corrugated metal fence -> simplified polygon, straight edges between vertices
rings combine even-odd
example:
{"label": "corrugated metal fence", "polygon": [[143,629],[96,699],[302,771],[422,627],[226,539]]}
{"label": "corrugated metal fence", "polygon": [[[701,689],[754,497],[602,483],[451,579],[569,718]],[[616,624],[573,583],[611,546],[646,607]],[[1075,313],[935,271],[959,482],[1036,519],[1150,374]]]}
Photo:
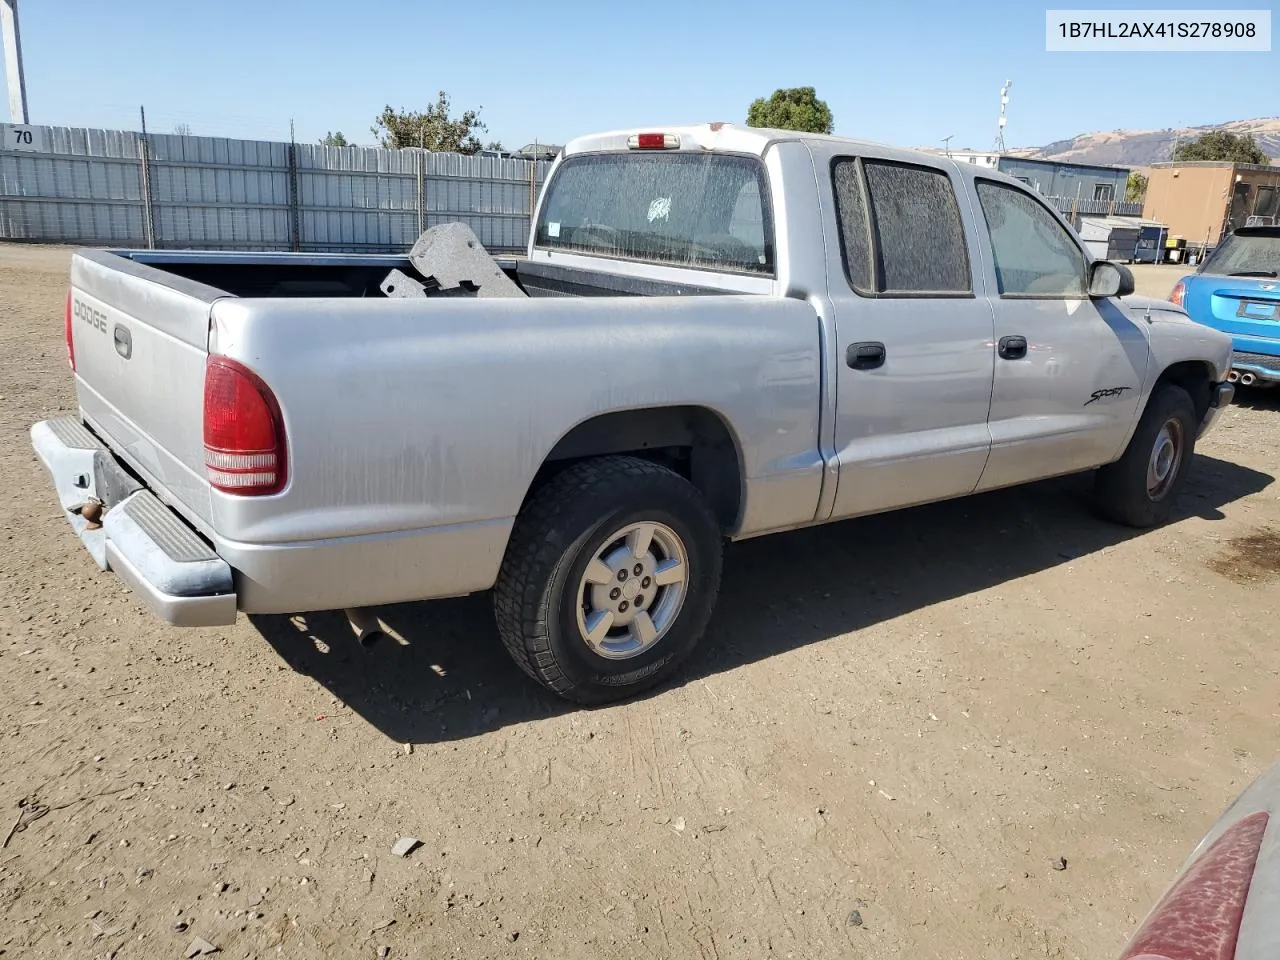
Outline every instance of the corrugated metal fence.
{"label": "corrugated metal fence", "polygon": [[[531,210],[550,163],[419,151],[228,139],[45,126],[32,128],[34,145],[17,150],[11,137],[0,138],[0,240],[23,240],[107,246],[342,252],[405,251],[428,226],[451,221],[467,222],[487,248],[502,252],[526,246]],[[1141,215],[1141,204],[1057,197],[1046,198],[1065,214]]]}
{"label": "corrugated metal fence", "polygon": [[550,163],[419,151],[244,140],[55,127],[36,128],[38,149],[13,150],[7,140],[0,149],[0,239],[131,247],[374,252],[406,250],[426,227],[450,221],[466,221],[490,250],[516,250],[526,245],[533,203]]}

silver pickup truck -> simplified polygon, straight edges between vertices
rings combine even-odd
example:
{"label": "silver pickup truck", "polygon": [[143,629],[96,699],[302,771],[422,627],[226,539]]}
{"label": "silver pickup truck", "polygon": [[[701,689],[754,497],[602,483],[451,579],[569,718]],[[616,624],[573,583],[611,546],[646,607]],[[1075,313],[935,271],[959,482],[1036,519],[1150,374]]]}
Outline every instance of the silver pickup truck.
{"label": "silver pickup truck", "polygon": [[527,257],[503,265],[516,296],[386,296],[388,271],[414,276],[407,257],[83,250],[74,255],[65,326],[80,415],[34,425],[31,436],[71,523],[101,567],[118,572],[161,619],[190,627],[231,623],[239,611],[266,614],[344,608],[363,631],[376,605],[493,590],[498,633],[521,668],[559,695],[587,703],[625,697],[668,676],[699,640],[715,604],[724,542],[1095,469],[1099,511],[1134,527],[1161,523],[1182,486],[1197,437],[1232,399],[1229,337],[1191,321],[1173,304],[1136,297],[1127,268],[1091,258],[1071,228],[1034,192],[1010,178],[937,157],[838,138],[713,124],[589,135],[568,145],[552,169],[537,210]]}

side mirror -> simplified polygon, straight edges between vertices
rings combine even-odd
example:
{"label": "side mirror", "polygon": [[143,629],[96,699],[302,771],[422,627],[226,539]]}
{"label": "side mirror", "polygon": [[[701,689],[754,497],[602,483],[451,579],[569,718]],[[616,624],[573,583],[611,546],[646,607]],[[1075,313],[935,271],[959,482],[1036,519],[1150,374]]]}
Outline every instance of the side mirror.
{"label": "side mirror", "polygon": [[1134,293],[1135,287],[1133,275],[1127,267],[1110,261],[1096,261],[1091,264],[1089,286],[1089,297],[1094,298],[1121,297]]}

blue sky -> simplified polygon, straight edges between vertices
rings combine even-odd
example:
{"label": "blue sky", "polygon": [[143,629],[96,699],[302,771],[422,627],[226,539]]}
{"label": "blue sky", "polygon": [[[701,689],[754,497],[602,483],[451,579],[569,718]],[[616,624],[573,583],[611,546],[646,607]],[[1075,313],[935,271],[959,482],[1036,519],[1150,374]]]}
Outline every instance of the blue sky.
{"label": "blue sky", "polygon": [[[138,104],[146,104],[149,129],[160,133],[186,122],[196,134],[285,140],[292,117],[301,141],[340,129],[358,144],[374,142],[368,127],[384,105],[420,107],[445,88],[457,109],[479,105],[492,137],[513,148],[534,140],[559,143],[576,134],[624,126],[744,119],[748,102],[779,87],[812,85],[831,106],[837,133],[907,146],[934,145],[953,134],[952,147],[989,148],[995,135],[1000,85],[1013,79],[1007,136],[1009,146],[1037,145],[1094,130],[1194,125],[1280,114],[1280,53],[1045,53],[1044,28],[1045,4],[924,2],[644,0],[640,3],[483,0],[479,3],[307,0],[21,0],[20,14],[31,118],[36,123],[137,129]],[[1265,7],[1264,2],[1200,3],[1185,8]],[[1116,7],[1150,7],[1131,0]]]}

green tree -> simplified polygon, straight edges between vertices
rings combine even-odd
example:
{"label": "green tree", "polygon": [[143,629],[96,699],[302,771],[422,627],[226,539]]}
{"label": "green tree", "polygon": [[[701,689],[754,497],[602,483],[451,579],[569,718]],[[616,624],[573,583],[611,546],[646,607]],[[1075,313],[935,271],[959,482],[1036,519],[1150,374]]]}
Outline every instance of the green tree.
{"label": "green tree", "polygon": [[329,132],[319,140],[320,145],[336,147],[344,147],[352,145],[340,130],[335,132]]}
{"label": "green tree", "polygon": [[1176,148],[1173,155],[1174,161],[1214,161],[1269,165],[1271,160],[1258,146],[1252,135],[1237,135],[1226,131],[1214,130]]}
{"label": "green tree", "polygon": [[1132,171],[1128,175],[1125,198],[1126,202],[1140,202],[1144,200],[1149,178],[1136,171]]}
{"label": "green tree", "polygon": [[760,127],[829,134],[833,131],[833,117],[828,105],[817,97],[813,86],[776,90],[769,99],[759,98],[752,102],[747,112],[747,124],[752,127]]}
{"label": "green tree", "polygon": [[493,140],[483,146],[485,150],[500,152],[507,152],[501,141],[497,140]]}
{"label": "green tree", "polygon": [[415,147],[431,151],[473,154],[481,149],[481,142],[475,134],[487,131],[486,125],[479,119],[479,109],[465,111],[456,118],[450,116],[451,101],[446,91],[440,91],[436,102],[429,105],[425,111],[419,112],[393,109],[389,104],[377,118],[371,130],[383,146],[392,149]]}

